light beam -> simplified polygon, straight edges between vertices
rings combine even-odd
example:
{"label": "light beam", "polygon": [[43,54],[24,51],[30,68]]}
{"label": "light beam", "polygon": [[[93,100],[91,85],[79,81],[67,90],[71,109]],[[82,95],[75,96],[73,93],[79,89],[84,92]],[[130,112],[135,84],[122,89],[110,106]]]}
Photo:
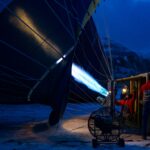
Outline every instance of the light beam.
{"label": "light beam", "polygon": [[90,74],[80,67],[73,63],[72,66],[72,75],[76,81],[83,84],[90,89],[104,96],[107,96],[108,95],[108,91],[99,84]]}

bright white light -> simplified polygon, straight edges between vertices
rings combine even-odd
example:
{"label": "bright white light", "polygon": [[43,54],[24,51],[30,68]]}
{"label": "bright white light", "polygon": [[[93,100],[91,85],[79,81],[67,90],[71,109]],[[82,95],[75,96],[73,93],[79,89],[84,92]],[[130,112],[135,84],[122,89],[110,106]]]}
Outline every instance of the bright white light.
{"label": "bright white light", "polygon": [[99,84],[92,76],[80,67],[73,63],[72,66],[72,75],[76,81],[85,85],[90,89],[96,92],[102,94],[100,95],[106,96],[108,95],[108,91]]}
{"label": "bright white light", "polygon": [[57,64],[58,64],[64,59],[62,58],[61,58],[57,60],[56,63]]}
{"label": "bright white light", "polygon": [[64,54],[63,57],[62,57],[56,61],[56,64],[59,64],[63,59],[64,58],[67,56]]}
{"label": "bright white light", "polygon": [[126,94],[127,93],[127,89],[125,88],[122,89],[122,94]]}
{"label": "bright white light", "polygon": [[66,58],[66,54],[64,54],[63,57]]}

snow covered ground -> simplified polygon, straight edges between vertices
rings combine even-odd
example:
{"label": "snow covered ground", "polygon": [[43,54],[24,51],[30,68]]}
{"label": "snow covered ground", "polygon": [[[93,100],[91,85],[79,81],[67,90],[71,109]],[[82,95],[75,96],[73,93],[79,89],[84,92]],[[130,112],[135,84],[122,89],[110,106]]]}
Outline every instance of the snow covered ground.
{"label": "snow covered ground", "polygon": [[[92,137],[89,132],[87,126],[87,120],[89,115],[92,111],[97,109],[100,105],[93,104],[89,104],[68,104],[64,117],[60,123],[60,124],[52,128],[48,126],[47,121],[51,108],[48,106],[38,104],[24,105],[0,105],[0,150],[64,150],[68,149],[71,150],[73,149],[80,150],[84,149],[89,150],[93,150],[91,142]],[[101,149],[105,150],[110,149],[121,150],[119,149],[143,150],[143,148],[146,150],[150,149],[150,139],[143,141],[140,135],[123,134],[122,136],[125,138],[126,144],[125,148],[121,148],[114,144],[108,144],[102,145],[95,149]]]}

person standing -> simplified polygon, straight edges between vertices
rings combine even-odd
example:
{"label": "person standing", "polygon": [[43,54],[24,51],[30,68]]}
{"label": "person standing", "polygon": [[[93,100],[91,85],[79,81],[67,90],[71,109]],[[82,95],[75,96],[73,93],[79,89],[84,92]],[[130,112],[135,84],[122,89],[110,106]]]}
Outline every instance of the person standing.
{"label": "person standing", "polygon": [[145,139],[146,141],[147,137],[148,123],[148,119],[150,116],[150,79],[149,81],[142,85],[141,90],[141,94],[143,98],[143,105],[142,120],[142,133],[143,139]]}

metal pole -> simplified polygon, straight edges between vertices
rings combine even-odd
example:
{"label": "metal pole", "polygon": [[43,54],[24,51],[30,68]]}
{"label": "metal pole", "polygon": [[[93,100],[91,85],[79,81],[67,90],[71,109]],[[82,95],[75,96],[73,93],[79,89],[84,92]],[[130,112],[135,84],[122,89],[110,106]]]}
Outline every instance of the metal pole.
{"label": "metal pole", "polygon": [[114,119],[115,107],[115,84],[114,80],[111,80],[111,111],[112,119]]}

